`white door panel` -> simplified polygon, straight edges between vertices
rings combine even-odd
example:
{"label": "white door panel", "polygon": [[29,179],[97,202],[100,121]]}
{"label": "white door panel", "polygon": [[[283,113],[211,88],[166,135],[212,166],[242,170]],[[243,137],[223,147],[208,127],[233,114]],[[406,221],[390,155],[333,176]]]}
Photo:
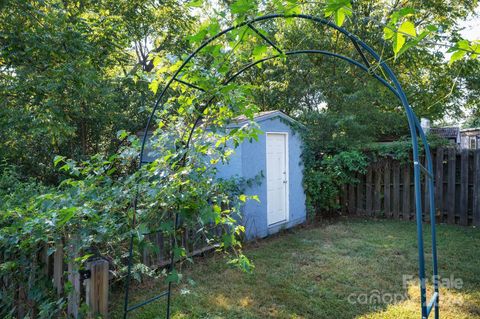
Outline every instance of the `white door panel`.
{"label": "white door panel", "polygon": [[288,176],[287,135],[282,133],[267,133],[266,138],[267,168],[267,219],[269,225],[288,220],[287,202],[288,204]]}

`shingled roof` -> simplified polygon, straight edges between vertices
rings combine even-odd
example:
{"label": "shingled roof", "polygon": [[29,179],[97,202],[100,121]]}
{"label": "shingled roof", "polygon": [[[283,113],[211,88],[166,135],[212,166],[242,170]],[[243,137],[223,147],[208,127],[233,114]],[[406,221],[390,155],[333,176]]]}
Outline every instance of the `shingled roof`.
{"label": "shingled roof", "polygon": [[457,138],[460,132],[460,128],[458,127],[443,127],[439,128],[432,128],[430,129],[430,133],[434,134],[447,139]]}

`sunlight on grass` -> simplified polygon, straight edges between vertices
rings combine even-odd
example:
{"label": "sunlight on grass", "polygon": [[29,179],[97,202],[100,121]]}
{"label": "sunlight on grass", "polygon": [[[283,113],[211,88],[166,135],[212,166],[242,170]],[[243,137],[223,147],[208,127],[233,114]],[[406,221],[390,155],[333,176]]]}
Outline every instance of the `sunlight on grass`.
{"label": "sunlight on grass", "polygon": [[[172,306],[172,318],[219,319],[251,319],[255,318],[304,319],[356,318],[363,319],[398,318],[419,319],[419,286],[414,282],[409,282],[408,289],[404,288],[403,276],[408,275],[415,280],[418,269],[415,224],[410,222],[361,220],[342,221],[310,228],[294,230],[246,245],[245,252],[257,267],[252,274],[245,274],[227,266],[225,258],[219,255],[196,259],[194,266],[183,270],[185,281],[175,288]],[[477,264],[480,259],[480,232],[475,229],[454,226],[438,225],[439,273],[444,278],[453,277],[462,279],[462,287],[458,289],[441,288],[441,319],[480,319],[480,269]],[[363,304],[349,302],[349,297],[373,292],[400,293],[406,297],[396,301],[383,301]],[[165,302],[160,301],[137,310],[128,319],[164,318]],[[132,295],[132,302],[141,300],[153,291],[162,289],[162,283],[149,284],[147,290],[141,284]],[[113,318],[121,317],[121,298],[114,298],[117,302],[113,308]],[[429,252],[428,229],[426,225],[425,236],[425,252]],[[431,273],[431,262],[426,254],[427,274]]]}
{"label": "sunlight on grass", "polygon": [[[440,318],[471,319],[480,318],[480,292],[467,293],[459,289],[454,289],[440,288]],[[408,299],[402,302],[388,305],[386,309],[376,312],[363,315],[356,317],[359,319],[384,319],[388,318],[417,319],[419,316],[420,293],[418,284],[413,284],[408,286]],[[433,288],[431,286],[427,288],[427,296],[431,296],[433,292]],[[430,317],[433,318],[433,311]]]}

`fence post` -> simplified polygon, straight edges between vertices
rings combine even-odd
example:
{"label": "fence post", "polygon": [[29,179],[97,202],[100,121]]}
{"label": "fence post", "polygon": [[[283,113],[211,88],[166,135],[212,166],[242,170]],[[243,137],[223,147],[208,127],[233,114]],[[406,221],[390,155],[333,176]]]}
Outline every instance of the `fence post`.
{"label": "fence post", "polygon": [[480,150],[476,150],[475,152],[474,150],[474,163],[473,167],[474,171],[473,190],[473,212],[472,210],[473,225],[478,226],[480,226]]}
{"label": "fence post", "polygon": [[448,217],[448,224],[455,224],[455,201],[456,179],[456,150],[453,148],[448,148],[448,176],[447,195]]}
{"label": "fence post", "polygon": [[411,196],[410,192],[411,192],[410,168],[410,167],[409,163],[403,166],[403,219],[406,220],[410,220],[410,216],[411,214],[410,210],[411,206],[410,204]]}
{"label": "fence post", "polygon": [[399,219],[400,209],[400,166],[397,160],[393,164],[393,214],[395,219]]}
{"label": "fence post", "polygon": [[355,211],[355,187],[353,184],[349,184],[348,187],[348,211],[349,215],[354,215]]}
{"label": "fence post", "polygon": [[390,190],[390,186],[391,164],[390,166],[391,162],[392,161],[388,160],[385,165],[384,168],[384,208],[385,216],[387,217],[391,217],[391,205]]}
{"label": "fence post", "polygon": [[160,231],[156,234],[156,244],[158,248],[157,263],[157,265],[160,265],[165,260],[164,257],[164,238],[163,233],[164,232]]}
{"label": "fence post", "polygon": [[[347,203],[347,197],[348,199],[347,192],[347,186],[345,183],[342,187],[341,196],[341,211],[342,215],[346,215]],[[192,248],[195,249],[195,247]]]}
{"label": "fence post", "polygon": [[56,289],[57,293],[57,295],[62,295],[64,290],[64,282],[63,278],[64,268],[64,259],[63,261],[64,256],[63,243],[62,239],[58,239],[55,243],[54,263],[53,272],[53,284]]}
{"label": "fence post", "polygon": [[17,312],[17,317],[20,319],[25,317],[27,310],[27,306],[28,302],[27,293],[25,285],[22,282],[18,287],[18,292],[17,301],[18,305]]}
{"label": "fence post", "polygon": [[363,189],[364,191],[363,175],[359,174],[357,175],[358,183],[356,189],[356,213],[357,215],[361,215],[364,211],[363,204]]}
{"label": "fence post", "polygon": [[[430,180],[428,176],[425,174],[421,175],[424,179],[423,190],[423,194],[422,198],[423,202],[423,219],[426,223],[430,221],[430,211],[429,192],[433,190],[429,190],[429,184]],[[424,167],[428,168],[427,158],[426,154],[424,157]],[[432,153],[430,153],[432,157],[434,157]]]}
{"label": "fence post", "polygon": [[374,214],[378,214],[379,215],[381,211],[381,181],[382,177],[380,168],[379,168],[375,171],[374,188]]}
{"label": "fence post", "polygon": [[74,235],[69,238],[70,242],[68,246],[68,279],[72,286],[72,288],[68,295],[68,305],[67,310],[68,314],[74,318],[78,318],[80,302],[80,280],[79,267],[75,259],[79,257],[78,246],[80,240],[78,235]]}
{"label": "fence post", "polygon": [[372,170],[371,166],[369,166],[367,171],[366,180],[366,210],[365,208],[367,217],[372,215]]}
{"label": "fence post", "polygon": [[444,217],[443,198],[443,172],[444,152],[444,148],[437,148],[436,153],[435,164],[436,168],[435,175],[435,203],[436,209],[440,214],[440,221],[445,221]]}
{"label": "fence post", "polygon": [[460,197],[460,225],[464,225],[464,226],[468,225],[468,191],[469,185],[468,187],[469,158],[469,151],[465,149],[461,151],[461,164]]}
{"label": "fence post", "polygon": [[87,263],[87,267],[90,271],[90,278],[86,280],[86,301],[89,311],[89,318],[96,318],[99,314],[104,318],[108,318],[108,301],[109,279],[109,265],[108,261],[101,259],[93,261]]}

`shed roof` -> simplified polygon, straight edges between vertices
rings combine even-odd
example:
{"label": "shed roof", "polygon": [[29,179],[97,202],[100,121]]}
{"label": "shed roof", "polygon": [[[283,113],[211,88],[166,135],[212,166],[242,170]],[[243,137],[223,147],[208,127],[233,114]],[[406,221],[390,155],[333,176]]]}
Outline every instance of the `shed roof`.
{"label": "shed roof", "polygon": [[[278,117],[282,118],[287,121],[298,124],[303,126],[303,125],[294,119],[282,112],[278,110],[274,110],[272,111],[265,111],[256,113],[253,117],[253,121],[258,122],[264,121],[268,119],[272,119],[273,118]],[[244,115],[242,115],[233,119],[232,122],[231,126],[240,126],[245,124],[249,122],[250,120],[249,118]]]}
{"label": "shed roof", "polygon": [[443,127],[439,128],[432,128],[431,127],[430,132],[441,137],[446,138],[457,138],[460,132],[460,128],[458,127]]}

